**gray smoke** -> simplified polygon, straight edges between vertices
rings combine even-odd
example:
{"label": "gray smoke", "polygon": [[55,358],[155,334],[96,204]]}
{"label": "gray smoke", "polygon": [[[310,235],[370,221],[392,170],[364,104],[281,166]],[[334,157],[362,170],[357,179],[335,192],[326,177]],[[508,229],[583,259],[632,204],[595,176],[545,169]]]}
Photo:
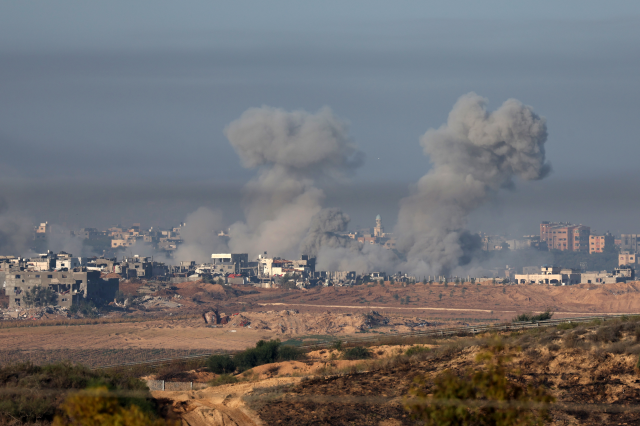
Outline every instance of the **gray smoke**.
{"label": "gray smoke", "polygon": [[180,232],[182,242],[171,256],[166,251],[156,250],[153,245],[140,241],[124,251],[128,255],[138,255],[142,257],[153,257],[154,261],[173,265],[178,264],[182,261],[196,261],[196,263],[211,263],[211,253],[224,253],[229,251],[226,241],[218,235],[224,227],[222,212],[204,207],[200,207],[194,212],[186,216],[185,223]]}
{"label": "gray smoke", "polygon": [[295,256],[299,253],[300,243],[310,227],[312,218],[320,212],[325,193],[314,185],[319,179],[342,179],[350,174],[362,164],[363,155],[349,137],[347,124],[335,116],[329,108],[324,108],[314,114],[302,111],[289,112],[279,109],[264,106],[247,110],[241,117],[228,125],[225,134],[247,168],[258,169],[258,176],[247,184],[245,191],[246,206],[245,210],[246,222],[238,222],[231,226],[229,246],[233,252],[247,252],[253,255],[266,251],[282,256]]}
{"label": "gray smoke", "polygon": [[338,234],[338,233],[346,231],[350,220],[349,216],[336,208],[328,208],[322,210],[313,217],[311,223],[308,233],[300,245],[300,250],[302,254],[306,254],[313,257],[317,257],[322,247],[329,249],[341,248],[358,249],[360,244],[355,240]]}
{"label": "gray smoke", "polygon": [[355,271],[359,274],[374,272],[393,272],[399,260],[394,252],[378,245],[364,244],[345,236],[338,234],[347,230],[350,216],[335,208],[324,209],[314,216],[308,232],[301,245],[302,254],[307,254],[317,258],[316,266],[318,270],[337,271]]}
{"label": "gray smoke", "polygon": [[526,180],[542,179],[549,173],[550,167],[545,161],[544,145],[547,139],[545,120],[534,113],[531,108],[514,99],[507,100],[500,108],[493,112],[487,112],[485,99],[472,92],[458,99],[450,113],[446,124],[437,129],[430,129],[421,138],[420,142],[433,167],[414,187],[410,196],[402,200],[396,230],[398,248],[407,258],[405,268],[419,275],[447,274],[460,265],[468,264],[480,240],[465,230],[469,214],[490,198],[492,193],[503,188],[513,188],[516,177]]}
{"label": "gray smoke", "polygon": [[15,212],[11,212],[10,206],[4,198],[0,196],[0,256],[24,256],[30,254],[29,248],[29,244],[33,242],[33,227],[30,221],[23,216]]}
{"label": "gray smoke", "polygon": [[63,251],[77,257],[78,256],[90,257],[98,254],[100,255],[103,253],[94,253],[92,249],[84,245],[84,239],[78,236],[72,234],[70,230],[60,225],[54,224],[49,224],[50,231],[47,235],[47,249],[55,253]]}
{"label": "gray smoke", "polygon": [[211,254],[216,253],[227,252],[228,248],[225,241],[218,236],[218,232],[224,228],[222,214],[218,211],[213,211],[205,207],[201,207],[194,212],[188,215],[185,221],[185,226],[181,232],[181,237],[184,241],[178,248],[173,257],[176,262],[194,260],[198,263],[206,263],[211,262]]}

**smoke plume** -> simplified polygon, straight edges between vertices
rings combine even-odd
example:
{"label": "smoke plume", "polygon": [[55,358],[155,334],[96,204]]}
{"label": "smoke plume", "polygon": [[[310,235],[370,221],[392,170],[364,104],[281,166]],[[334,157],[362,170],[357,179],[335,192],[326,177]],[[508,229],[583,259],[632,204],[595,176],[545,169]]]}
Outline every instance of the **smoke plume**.
{"label": "smoke plume", "polygon": [[236,151],[245,167],[258,170],[258,176],[248,183],[245,189],[245,222],[238,222],[231,226],[229,247],[234,252],[247,252],[251,255],[266,251],[282,256],[295,256],[299,254],[300,242],[308,231],[313,217],[320,212],[324,195],[323,191],[315,186],[316,182],[323,179],[341,179],[349,175],[362,164],[363,155],[349,137],[347,124],[335,116],[329,108],[324,108],[314,114],[302,111],[288,112],[278,108],[265,107],[248,109],[241,117],[228,125],[225,134]]}
{"label": "smoke plume", "polygon": [[194,260],[198,263],[204,263],[211,262],[211,254],[214,253],[226,252],[228,249],[225,241],[218,236],[218,232],[223,228],[222,214],[218,211],[213,211],[205,207],[201,207],[194,212],[188,215],[185,222],[185,226],[182,230],[180,235],[183,241],[178,247],[174,256],[175,261],[190,261]]}
{"label": "smoke plume", "polygon": [[340,235],[337,233],[346,231],[350,220],[349,216],[336,208],[328,208],[322,210],[313,217],[311,223],[308,233],[302,242],[300,250],[302,254],[306,254],[313,257],[317,257],[322,247],[330,249],[341,248],[349,248],[353,250],[359,248],[359,243],[351,238]]}
{"label": "smoke plume", "polygon": [[30,221],[23,216],[16,213],[12,213],[6,200],[0,196],[0,256],[16,256],[29,254],[29,243],[33,243],[33,227]]}
{"label": "smoke plume", "polygon": [[494,112],[487,111],[485,99],[472,92],[458,99],[450,113],[446,124],[437,129],[430,129],[421,138],[420,142],[433,167],[414,187],[410,196],[402,200],[396,230],[398,248],[407,258],[406,268],[419,275],[447,274],[459,266],[469,262],[479,243],[478,237],[468,233],[465,228],[469,214],[487,200],[492,193],[503,188],[513,188],[516,177],[526,180],[542,179],[549,173],[550,167],[545,161],[544,145],[547,139],[546,121],[534,113],[531,108],[514,99],[508,100]]}

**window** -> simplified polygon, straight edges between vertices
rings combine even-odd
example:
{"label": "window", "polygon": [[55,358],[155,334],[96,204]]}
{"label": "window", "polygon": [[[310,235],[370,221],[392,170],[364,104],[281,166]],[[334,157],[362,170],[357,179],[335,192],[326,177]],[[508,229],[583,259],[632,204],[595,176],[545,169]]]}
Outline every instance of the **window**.
{"label": "window", "polygon": [[53,278],[53,276],[51,275],[47,275],[47,278]]}
{"label": "window", "polygon": [[20,277],[20,275],[15,275],[15,278],[19,279]]}
{"label": "window", "polygon": [[34,276],[36,277],[34,278],[40,278],[40,275],[38,274]]}

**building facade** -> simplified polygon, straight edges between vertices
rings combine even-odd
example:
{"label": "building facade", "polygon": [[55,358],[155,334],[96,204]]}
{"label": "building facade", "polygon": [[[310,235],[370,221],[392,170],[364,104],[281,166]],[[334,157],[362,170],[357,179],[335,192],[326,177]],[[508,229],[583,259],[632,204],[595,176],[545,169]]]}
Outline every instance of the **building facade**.
{"label": "building facade", "polygon": [[589,235],[589,254],[597,253],[601,253],[605,251],[605,249],[613,248],[614,244],[614,237],[609,233],[603,235]]}
{"label": "building facade", "polygon": [[73,271],[14,271],[5,274],[5,293],[9,298],[9,308],[27,308],[25,297],[26,293],[36,287],[48,288],[53,291],[55,300],[53,304],[67,308],[84,300],[91,300],[97,303],[113,300],[116,292],[119,288],[119,282],[118,278],[102,279],[99,271],[87,271],[80,268]]}
{"label": "building facade", "polygon": [[565,223],[542,222],[540,226],[540,239],[546,243],[549,250],[575,251],[584,252],[589,252],[589,245],[590,227],[582,225],[576,225]]}

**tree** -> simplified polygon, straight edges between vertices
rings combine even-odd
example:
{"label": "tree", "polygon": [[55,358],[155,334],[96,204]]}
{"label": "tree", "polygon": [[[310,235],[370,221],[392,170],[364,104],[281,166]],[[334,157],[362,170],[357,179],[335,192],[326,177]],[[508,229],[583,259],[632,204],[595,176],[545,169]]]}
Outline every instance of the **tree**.
{"label": "tree", "polygon": [[295,289],[297,288],[296,283],[296,276],[288,273],[279,279],[279,285],[281,288],[288,289]]}
{"label": "tree", "polygon": [[396,301],[397,299],[398,301],[399,297],[398,293],[394,293],[393,297]]}
{"label": "tree", "polygon": [[224,285],[225,283],[224,279],[222,277],[218,278],[217,283],[217,284]]}
{"label": "tree", "polygon": [[235,363],[231,357],[227,355],[213,355],[207,360],[206,365],[210,371],[216,374],[224,374],[233,373],[236,369]]}
{"label": "tree", "polygon": [[448,369],[436,376],[434,385],[430,390],[425,379],[418,381],[408,392],[413,398],[406,400],[405,407],[410,411],[413,418],[428,425],[487,425],[514,426],[539,425],[551,420],[548,412],[549,406],[554,400],[542,386],[538,387],[528,386],[509,381],[508,376],[517,374],[507,366],[512,356],[505,351],[505,346],[497,339],[488,349],[477,356],[476,361],[480,368],[476,369],[469,368],[460,376]]}
{"label": "tree", "polygon": [[439,299],[441,302],[443,295],[442,293],[439,293]]}
{"label": "tree", "polygon": [[61,413],[54,418],[53,426],[104,426],[111,425],[134,426],[144,426],[148,425],[155,426],[168,425],[163,419],[153,418],[146,412],[136,405],[125,407],[121,406],[116,396],[111,394],[105,386],[70,394],[60,406]]}
{"label": "tree", "polygon": [[35,286],[30,289],[26,291],[23,297],[23,301],[27,307],[38,307],[49,306],[57,304],[57,294],[53,290],[48,287]]}

